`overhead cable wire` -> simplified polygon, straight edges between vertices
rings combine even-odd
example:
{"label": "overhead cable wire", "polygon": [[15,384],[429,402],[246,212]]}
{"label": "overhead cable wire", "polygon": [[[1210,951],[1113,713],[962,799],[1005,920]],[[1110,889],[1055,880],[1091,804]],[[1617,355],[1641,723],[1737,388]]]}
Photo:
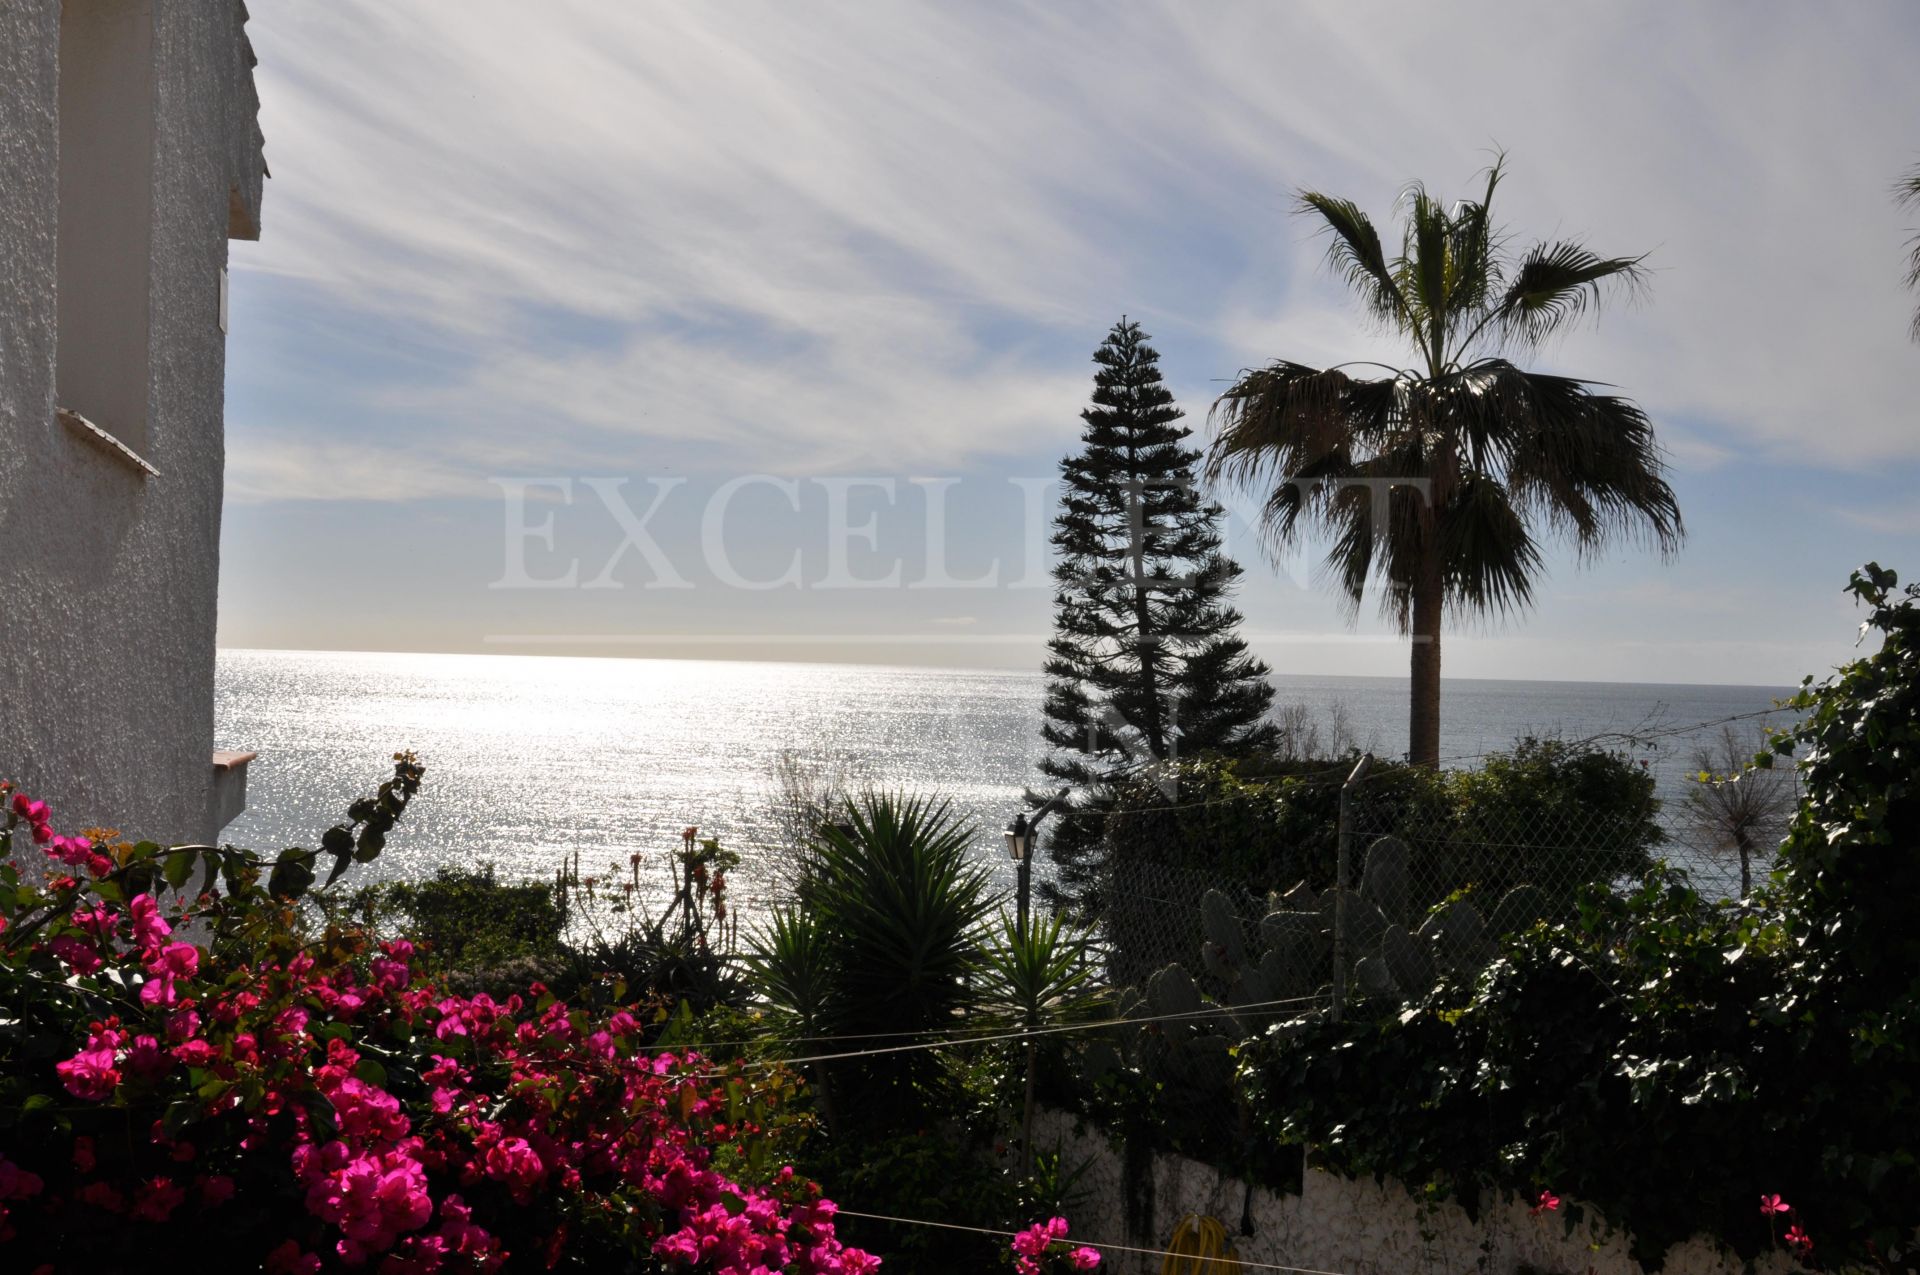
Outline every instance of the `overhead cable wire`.
{"label": "overhead cable wire", "polygon": [[[1010,1239],[1019,1233],[988,1228],[860,1212],[844,1208],[836,1208],[836,1216],[851,1217],[867,1220],[969,1233]],[[1164,1258],[1185,1257],[1191,1260],[1191,1255],[1125,1245],[1076,1238],[1062,1241],[1077,1247],[1085,1247],[1103,1251]],[[1241,1258],[1231,1260],[1243,1269],[1287,1272],[1293,1275],[1344,1275],[1346,1273],[1319,1269],[1259,1262]]]}

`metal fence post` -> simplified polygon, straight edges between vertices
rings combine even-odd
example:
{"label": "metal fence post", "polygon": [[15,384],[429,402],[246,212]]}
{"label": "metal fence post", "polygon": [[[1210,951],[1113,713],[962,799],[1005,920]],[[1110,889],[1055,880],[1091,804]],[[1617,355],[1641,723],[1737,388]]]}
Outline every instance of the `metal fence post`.
{"label": "metal fence post", "polygon": [[1339,796],[1338,811],[1333,950],[1333,981],[1331,1011],[1332,1021],[1338,1025],[1343,1019],[1348,981],[1347,926],[1347,901],[1351,836],[1351,792],[1365,777],[1373,761],[1372,753],[1363,755],[1342,785]]}

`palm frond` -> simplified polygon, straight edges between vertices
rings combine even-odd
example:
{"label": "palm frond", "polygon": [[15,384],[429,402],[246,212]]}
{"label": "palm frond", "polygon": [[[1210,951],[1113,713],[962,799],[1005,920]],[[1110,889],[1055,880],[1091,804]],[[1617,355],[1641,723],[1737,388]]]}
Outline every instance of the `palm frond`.
{"label": "palm frond", "polygon": [[1487,310],[1489,297],[1504,285],[1503,266],[1498,253],[1498,236],[1492,218],[1492,203],[1504,170],[1504,155],[1498,155],[1487,170],[1485,188],[1479,201],[1461,200],[1448,214],[1446,277],[1447,305],[1445,337],[1456,352],[1461,348],[1457,338],[1462,328],[1479,322]]}
{"label": "palm frond", "polygon": [[1023,934],[1014,920],[1003,913],[984,941],[980,983],[984,1004],[1019,1024],[1035,1025],[1046,1019],[1070,1017],[1090,1002],[1097,972],[1093,951],[1093,938],[1089,932],[1069,926],[1060,912],[1036,918]]}
{"label": "palm frond", "polygon": [[1438,340],[1450,325],[1447,264],[1450,221],[1444,207],[1423,188],[1415,186],[1409,194],[1410,211],[1403,238],[1402,254],[1395,264],[1398,275],[1403,279],[1402,292],[1410,294],[1416,330],[1432,361],[1440,355]]}
{"label": "palm frond", "polygon": [[[1895,188],[1897,203],[1907,207],[1920,207],[1920,165],[1901,177]],[[1904,282],[1909,289],[1920,289],[1920,235],[1916,235],[1909,243],[1910,254]],[[1920,341],[1920,309],[1916,309],[1910,332],[1913,340]]]}
{"label": "palm frond", "polygon": [[1524,256],[1493,313],[1503,336],[1524,346],[1536,345],[1599,306],[1602,299],[1602,284],[1612,279],[1634,289],[1644,281],[1643,257],[1602,258],[1580,243],[1568,241],[1538,244]]}
{"label": "palm frond", "polygon": [[1665,467],[1652,422],[1638,406],[1577,379],[1523,371],[1502,360],[1487,360],[1475,367],[1485,386],[1479,400],[1485,412],[1503,423],[1505,483],[1514,506],[1525,517],[1539,517],[1568,535],[1583,556],[1595,556],[1618,536],[1626,535],[1666,556],[1678,551],[1686,532],[1676,498],[1664,475]]}
{"label": "palm frond", "polygon": [[1388,266],[1378,231],[1354,201],[1332,197],[1313,191],[1301,191],[1298,197],[1297,212],[1317,214],[1331,233],[1327,262],[1361,297],[1369,312],[1381,320],[1401,321],[1407,306]]}
{"label": "palm frond", "polygon": [[1504,618],[1529,608],[1533,598],[1532,583],[1544,562],[1525,520],[1515,509],[1501,485],[1485,475],[1473,474],[1457,485],[1441,520],[1440,548],[1447,598],[1470,613]]}

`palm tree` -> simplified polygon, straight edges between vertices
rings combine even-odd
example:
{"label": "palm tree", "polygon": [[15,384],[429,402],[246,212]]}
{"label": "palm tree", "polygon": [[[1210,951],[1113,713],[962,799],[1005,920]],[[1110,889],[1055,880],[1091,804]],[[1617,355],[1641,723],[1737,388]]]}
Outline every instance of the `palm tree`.
{"label": "palm tree", "polygon": [[[1498,617],[1525,610],[1544,562],[1537,530],[1568,535],[1584,559],[1598,554],[1617,534],[1632,533],[1671,554],[1685,534],[1650,421],[1637,406],[1591,382],[1523,370],[1503,355],[1531,351],[1600,304],[1603,284],[1638,284],[1641,258],[1602,258],[1577,241],[1542,242],[1516,255],[1490,213],[1503,162],[1488,169],[1483,197],[1446,207],[1417,183],[1405,193],[1401,250],[1389,259],[1375,226],[1353,201],[1303,191],[1297,211],[1320,219],[1331,236],[1329,259],[1375,318],[1415,346],[1411,367],[1345,364],[1323,370],[1284,360],[1242,374],[1212,408],[1218,430],[1208,457],[1208,475],[1265,494],[1261,520],[1275,545],[1285,545],[1316,521],[1333,534],[1325,566],[1355,611],[1369,582],[1382,587],[1384,612],[1413,639],[1409,758],[1433,766],[1439,759],[1440,647],[1443,613]],[[1378,367],[1386,374],[1362,378],[1347,368]]]}
{"label": "palm tree", "polygon": [[[1920,206],[1920,167],[1916,167],[1900,179],[1896,186],[1896,195],[1898,202],[1905,206]],[[1907,287],[1920,289],[1920,234],[1909,243],[1910,253],[1905,281]],[[1920,309],[1917,309],[1910,331],[1914,340],[1920,341]]]}

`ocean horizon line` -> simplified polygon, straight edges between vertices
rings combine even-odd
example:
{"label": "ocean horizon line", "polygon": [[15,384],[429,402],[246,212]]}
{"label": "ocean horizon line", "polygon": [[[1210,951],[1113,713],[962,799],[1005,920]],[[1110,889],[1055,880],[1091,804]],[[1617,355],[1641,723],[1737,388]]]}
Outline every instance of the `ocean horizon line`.
{"label": "ocean horizon line", "polygon": [[[999,664],[958,665],[837,659],[772,659],[748,656],[645,654],[626,654],[561,650],[543,652],[432,650],[409,648],[358,648],[234,646],[216,645],[217,653],[245,654],[411,656],[457,659],[491,659],[593,661],[632,663],[737,664],[913,671],[930,673],[1045,676],[1040,668]],[[1614,679],[1465,677],[1442,675],[1442,685],[1567,686],[1642,688],[1646,687],[1705,688],[1794,693],[1799,683],[1680,681],[1652,678],[1640,681]],[[1406,682],[1406,675],[1294,670],[1272,670],[1274,679],[1318,679],[1388,683]],[[707,641],[705,635],[689,635],[678,640]]]}

